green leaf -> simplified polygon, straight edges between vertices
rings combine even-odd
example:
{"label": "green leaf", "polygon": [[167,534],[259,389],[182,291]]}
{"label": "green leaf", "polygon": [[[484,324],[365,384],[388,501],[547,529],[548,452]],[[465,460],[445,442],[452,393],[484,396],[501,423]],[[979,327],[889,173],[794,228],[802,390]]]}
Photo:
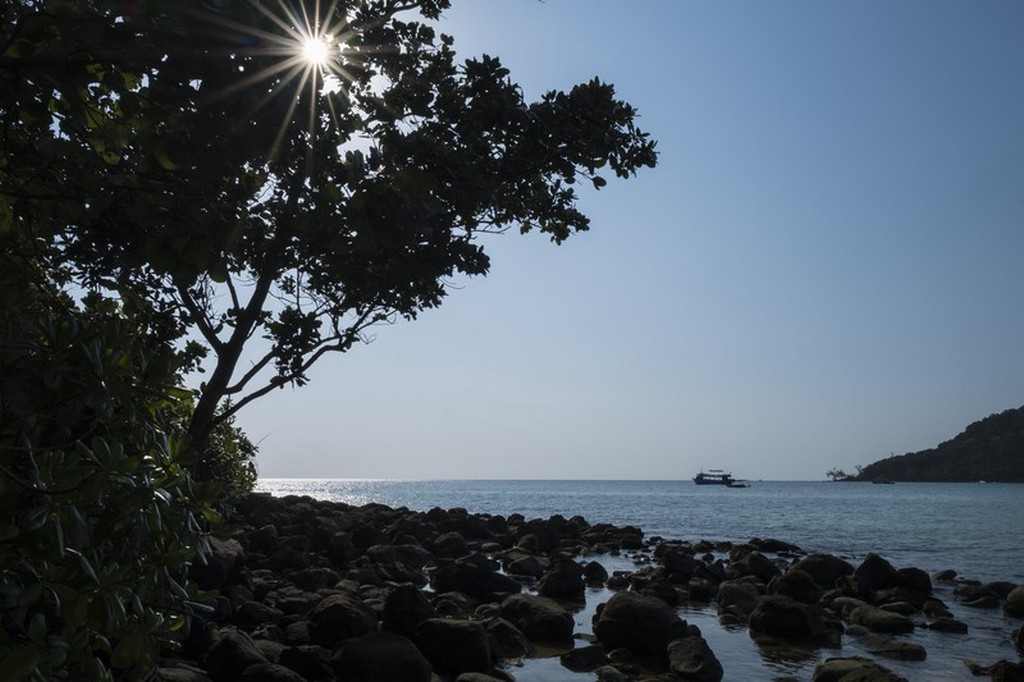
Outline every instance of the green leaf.
{"label": "green leaf", "polygon": [[36,670],[40,657],[39,651],[35,645],[30,643],[11,650],[9,654],[0,660],[0,680],[19,682],[29,677]]}

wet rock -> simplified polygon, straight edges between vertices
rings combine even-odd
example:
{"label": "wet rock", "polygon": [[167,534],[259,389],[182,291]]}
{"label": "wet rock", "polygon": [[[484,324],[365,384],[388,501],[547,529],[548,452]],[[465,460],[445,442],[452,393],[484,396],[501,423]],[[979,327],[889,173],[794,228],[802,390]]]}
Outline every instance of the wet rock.
{"label": "wet rock", "polygon": [[580,673],[591,672],[606,664],[606,652],[604,646],[599,644],[576,648],[560,656],[560,661],[563,667],[574,672]]}
{"label": "wet rock", "polygon": [[874,591],[893,586],[896,578],[896,569],[885,559],[874,553],[869,553],[858,567],[854,570],[853,577],[861,590]]}
{"label": "wet rock", "polygon": [[498,617],[491,617],[484,623],[490,643],[492,652],[497,659],[515,659],[524,656],[529,652],[530,648],[527,638],[516,626],[506,619]]}
{"label": "wet rock", "polygon": [[1015,647],[1022,657],[1024,657],[1024,625],[1014,631],[1012,636]]}
{"label": "wet rock", "polygon": [[562,558],[557,561],[541,578],[538,585],[538,592],[543,596],[555,599],[562,599],[572,601],[584,601],[586,588],[583,578],[583,567],[572,559]]}
{"label": "wet rock", "polygon": [[465,538],[458,532],[451,531],[440,535],[434,540],[433,545],[434,552],[438,557],[456,559],[461,557],[468,553],[469,549]]}
{"label": "wet rock", "polygon": [[246,629],[251,630],[262,624],[269,623],[277,623],[284,616],[283,612],[266,604],[256,601],[249,601],[244,603],[236,609],[233,620],[237,624]]}
{"label": "wet rock", "polygon": [[958,634],[966,634],[968,631],[968,625],[962,621],[949,617],[939,617],[927,623],[925,627],[932,630],[942,632]]}
{"label": "wet rock", "polygon": [[598,682],[632,682],[633,678],[610,665],[605,665],[593,671],[597,678]]}
{"label": "wet rock", "polygon": [[583,568],[583,576],[585,581],[589,584],[598,584],[603,583],[608,580],[609,575],[607,569],[600,563],[596,561],[589,561]]}
{"label": "wet rock", "polygon": [[526,594],[518,594],[507,597],[500,605],[500,615],[521,631],[528,640],[536,642],[564,642],[572,640],[574,625],[573,616],[555,601],[545,597]]}
{"label": "wet rock", "polygon": [[332,653],[331,663],[339,682],[379,682],[385,680],[396,682],[431,682],[431,667],[428,661],[411,641],[399,634],[387,632],[375,632],[348,640]]}
{"label": "wet rock", "polygon": [[927,659],[927,654],[925,648],[919,644],[900,640],[890,636],[881,634],[873,634],[858,638],[858,643],[870,653],[892,659],[908,661],[921,661]]}
{"label": "wet rock", "polygon": [[1016,587],[1007,594],[1004,606],[1005,613],[1011,617],[1024,618],[1024,584]]}
{"label": "wet rock", "polygon": [[672,640],[687,636],[687,627],[685,621],[681,620],[674,609],[659,599],[630,592],[619,592],[612,596],[609,601],[599,606],[594,619],[594,635],[609,650],[625,647],[637,655],[665,655],[666,647]]}
{"label": "wet rock", "polygon": [[777,565],[757,550],[751,552],[737,546],[730,555],[730,560],[727,571],[738,577],[747,576],[752,576],[766,584],[781,573]]}
{"label": "wet rock", "polygon": [[721,583],[718,587],[717,594],[718,612],[720,616],[728,616],[737,623],[746,623],[761,597],[760,592],[755,585],[746,580],[730,580]]}
{"label": "wet rock", "polygon": [[769,595],[761,598],[750,616],[748,624],[752,637],[763,636],[815,646],[833,643],[837,638],[835,631],[828,627],[822,610],[781,595]]}
{"label": "wet rock", "polygon": [[830,658],[816,667],[811,682],[907,682],[906,678],[897,675],[888,669],[873,661],[860,657],[850,657],[846,658]]}
{"label": "wet rock", "polygon": [[857,608],[850,612],[849,617],[850,622],[866,627],[875,632],[893,634],[910,633],[914,628],[913,620],[903,615],[872,606],[866,605]]}
{"label": "wet rock", "polygon": [[717,682],[723,678],[724,673],[723,668],[703,637],[695,635],[671,641],[668,645],[667,650],[670,670],[685,680],[697,682]]}
{"label": "wet rock", "polygon": [[853,565],[844,559],[828,554],[809,554],[794,564],[791,570],[802,570],[810,575],[810,576],[818,586],[826,590],[836,587],[836,583],[842,578],[853,575]]}
{"label": "wet rock", "polygon": [[777,594],[789,597],[797,601],[808,604],[817,604],[824,592],[809,573],[799,569],[794,568],[775,578],[769,584],[767,590],[768,594]]}
{"label": "wet rock", "polygon": [[507,576],[463,558],[438,566],[431,577],[431,584],[436,592],[445,592],[458,591],[480,599],[490,599],[499,594],[518,593],[523,589],[520,583]]}
{"label": "wet rock", "polygon": [[684,581],[690,579],[694,574],[697,569],[698,562],[694,557],[691,549],[686,548],[679,546],[668,546],[661,556],[662,563],[666,570],[671,573],[678,574]]}
{"label": "wet rock", "polygon": [[932,584],[928,573],[918,568],[912,567],[897,569],[895,580],[895,585],[899,587],[903,587],[914,592],[926,595],[932,594]]}
{"label": "wet rock", "polygon": [[308,613],[308,629],[311,642],[322,646],[333,647],[345,640],[367,634],[377,629],[377,615],[359,599],[345,594],[328,596]]}
{"label": "wet rock", "polygon": [[518,557],[510,560],[506,565],[506,571],[511,575],[526,576],[532,578],[539,578],[544,572],[549,565],[547,561],[533,555],[520,552]]}
{"label": "wet rock", "polygon": [[457,674],[465,672],[483,672],[491,667],[491,651],[486,631],[483,625],[477,621],[435,618],[421,622],[416,629],[416,642],[419,649],[437,672],[449,674]]}

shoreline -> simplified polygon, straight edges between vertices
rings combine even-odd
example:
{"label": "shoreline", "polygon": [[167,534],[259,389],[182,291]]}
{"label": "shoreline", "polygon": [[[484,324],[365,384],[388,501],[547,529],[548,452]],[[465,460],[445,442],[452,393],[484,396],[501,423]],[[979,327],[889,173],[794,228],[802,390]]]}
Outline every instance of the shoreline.
{"label": "shoreline", "polygon": [[[913,567],[896,567],[874,554],[855,566],[838,557],[809,553],[781,539],[754,539],[746,543],[684,542],[645,536],[641,528],[589,523],[580,516],[532,519],[436,508],[423,512],[372,503],[358,506],[297,496],[277,497],[259,492],[243,501],[231,523],[237,527],[231,539],[214,541],[210,563],[193,571],[201,587],[221,591],[212,617],[199,624],[185,642],[181,658],[164,666],[163,680],[240,679],[237,674],[277,674],[287,681],[389,679],[380,668],[402,661],[416,680],[452,680],[473,672],[475,681],[512,680],[529,670],[531,652],[557,643],[567,679],[631,680],[722,679],[729,679],[729,652],[712,651],[700,630],[677,615],[691,608],[716,609],[721,627],[745,630],[765,651],[820,659],[846,641],[878,653],[815,664],[814,680],[840,664],[900,677],[880,671],[929,655],[922,644],[939,631],[952,638],[971,627],[936,597],[931,576]],[[958,599],[973,608],[1006,611],[1008,642],[1015,627],[1021,640],[1017,601],[1024,602],[1024,588],[1007,583],[979,584],[952,582]],[[1024,667],[1011,644],[1003,661],[979,661],[978,666]],[[605,570],[601,557],[630,562],[634,569]],[[594,614],[589,628],[573,619],[587,608]],[[626,636],[642,623],[649,624],[642,637]],[[604,601],[597,606],[586,602],[596,594]]]}

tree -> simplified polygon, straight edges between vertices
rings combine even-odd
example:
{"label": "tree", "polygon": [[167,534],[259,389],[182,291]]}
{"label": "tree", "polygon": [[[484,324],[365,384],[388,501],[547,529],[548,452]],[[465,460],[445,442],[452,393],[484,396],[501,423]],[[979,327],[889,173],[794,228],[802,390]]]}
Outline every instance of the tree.
{"label": "tree", "polygon": [[0,11],[0,146],[0,231],[27,235],[35,255],[62,282],[152,304],[154,337],[183,345],[191,368],[206,371],[189,428],[195,444],[207,441],[214,426],[275,387],[306,383],[311,366],[327,353],[347,351],[375,324],[410,318],[442,302],[452,276],[486,274],[490,262],[478,239],[481,234],[537,230],[559,243],[590,225],[577,206],[579,182],[604,187],[604,173],[626,178],[656,163],[655,142],[635,125],[636,109],[616,98],[613,87],[596,79],[528,102],[498,59],[488,56],[457,62],[451,37],[437,34],[431,24],[451,4],[446,0],[339,0],[298,6],[266,0],[150,0],[145,3],[19,1]]}

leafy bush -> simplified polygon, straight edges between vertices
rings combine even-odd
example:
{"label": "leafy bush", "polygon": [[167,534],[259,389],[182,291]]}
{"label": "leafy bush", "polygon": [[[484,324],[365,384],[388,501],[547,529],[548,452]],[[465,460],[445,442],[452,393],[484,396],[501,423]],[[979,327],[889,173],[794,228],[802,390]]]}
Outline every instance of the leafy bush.
{"label": "leafy bush", "polygon": [[0,679],[142,679],[151,675],[161,646],[173,641],[200,595],[187,582],[185,568],[204,543],[203,520],[217,521],[210,504],[215,487],[194,485],[182,463],[186,457],[186,439],[175,434],[170,414],[190,396],[178,387],[179,356],[172,347],[149,337],[146,308],[89,295],[80,305],[55,290],[36,267],[5,250],[0,253]]}

